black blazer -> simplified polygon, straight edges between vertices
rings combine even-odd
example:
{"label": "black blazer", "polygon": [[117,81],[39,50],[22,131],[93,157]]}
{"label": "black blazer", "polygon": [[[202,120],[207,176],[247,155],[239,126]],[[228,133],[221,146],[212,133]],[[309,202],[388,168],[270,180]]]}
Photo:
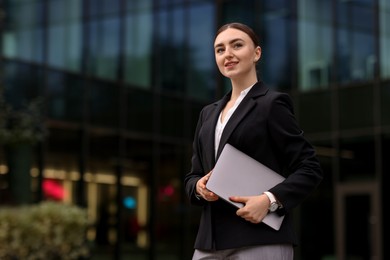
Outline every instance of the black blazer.
{"label": "black blazer", "polygon": [[292,225],[292,221],[289,212],[306,198],[307,198],[322,180],[322,171],[313,148],[305,138],[303,132],[299,127],[294,116],[292,101],[287,94],[270,90],[261,82],[257,82],[247,94],[235,111],[224,128],[217,154],[217,159],[226,143],[230,144],[286,177],[285,181],[269,190],[280,200],[284,207],[277,212],[286,216],[279,231],[274,230],[263,223],[253,224],[236,215],[236,208],[221,199],[214,202],[208,202],[195,196],[196,182],[213,168],[215,164],[214,139],[216,124],[220,113],[230,99],[231,91],[220,100],[203,108],[200,114],[194,137],[191,171],[185,176],[184,182],[186,191],[191,203],[203,207],[199,228],[194,247],[198,249],[224,249],[267,244],[298,244]]}

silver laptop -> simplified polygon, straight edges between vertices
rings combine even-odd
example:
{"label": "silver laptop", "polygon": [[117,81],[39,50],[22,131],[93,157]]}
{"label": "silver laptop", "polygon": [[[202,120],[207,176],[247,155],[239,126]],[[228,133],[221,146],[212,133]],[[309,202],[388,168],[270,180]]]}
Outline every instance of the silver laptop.
{"label": "silver laptop", "polygon": [[[232,196],[252,196],[261,194],[284,180],[285,178],[229,144],[226,144],[218,160],[206,185],[207,189],[208,189],[216,194],[220,197],[238,208],[245,206],[243,204],[234,202],[228,199]],[[274,212],[269,214],[261,221],[276,230],[280,230],[279,229],[285,216],[280,216]]]}

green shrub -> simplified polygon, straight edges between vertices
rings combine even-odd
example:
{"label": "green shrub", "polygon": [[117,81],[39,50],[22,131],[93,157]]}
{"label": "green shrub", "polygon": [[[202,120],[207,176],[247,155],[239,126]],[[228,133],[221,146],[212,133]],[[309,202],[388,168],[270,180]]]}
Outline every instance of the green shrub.
{"label": "green shrub", "polygon": [[0,208],[0,259],[26,260],[41,259],[79,259],[88,256],[89,250],[86,243],[87,215],[86,210],[75,206],[52,202],[43,202],[38,204],[15,207],[6,207]]}
{"label": "green shrub", "polygon": [[17,107],[12,106],[8,101],[7,103],[4,93],[4,87],[0,86],[0,144],[14,145],[22,143],[29,143],[34,144],[39,141],[42,141],[48,134],[48,129],[46,125],[43,111],[44,105],[44,100],[41,96],[24,103]]}

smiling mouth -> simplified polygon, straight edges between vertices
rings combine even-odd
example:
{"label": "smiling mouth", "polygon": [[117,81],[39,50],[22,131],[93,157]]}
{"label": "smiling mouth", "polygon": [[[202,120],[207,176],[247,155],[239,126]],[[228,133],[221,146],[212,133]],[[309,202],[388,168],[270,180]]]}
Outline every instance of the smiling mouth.
{"label": "smiling mouth", "polygon": [[239,63],[237,62],[229,62],[225,64],[226,69],[227,68],[230,68],[236,65],[237,64]]}

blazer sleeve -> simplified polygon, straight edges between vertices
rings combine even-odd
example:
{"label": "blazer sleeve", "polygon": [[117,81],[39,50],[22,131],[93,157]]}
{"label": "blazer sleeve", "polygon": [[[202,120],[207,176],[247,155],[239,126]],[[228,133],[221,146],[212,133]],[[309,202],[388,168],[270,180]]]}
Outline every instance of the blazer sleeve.
{"label": "blazer sleeve", "polygon": [[206,203],[204,199],[199,198],[195,195],[196,193],[196,185],[197,181],[205,175],[205,172],[202,166],[201,157],[202,159],[201,152],[199,141],[199,133],[202,126],[204,110],[204,108],[200,113],[194,136],[192,148],[193,149],[192,153],[191,164],[192,164],[190,172],[186,174],[184,180],[185,190],[189,199],[191,204],[198,205],[203,205]]}
{"label": "blazer sleeve", "polygon": [[279,199],[283,206],[282,211],[278,213],[283,214],[295,207],[310,195],[313,190],[319,185],[323,177],[323,173],[316,155],[314,147],[306,140],[304,133],[299,127],[294,115],[293,106],[291,99],[288,94],[280,93],[272,102],[269,113],[268,130],[280,157],[279,159],[287,172],[286,180],[269,190]]}

